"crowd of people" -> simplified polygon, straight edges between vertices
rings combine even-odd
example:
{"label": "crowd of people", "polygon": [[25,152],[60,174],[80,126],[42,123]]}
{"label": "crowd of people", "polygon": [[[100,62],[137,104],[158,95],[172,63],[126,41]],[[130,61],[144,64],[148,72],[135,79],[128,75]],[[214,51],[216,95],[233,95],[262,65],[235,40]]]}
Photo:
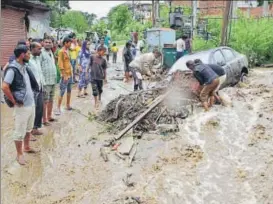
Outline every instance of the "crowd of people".
{"label": "crowd of people", "polygon": [[[30,147],[30,141],[34,141],[37,139],[32,135],[41,135],[44,133],[39,129],[43,126],[49,126],[58,120],[53,117],[53,108],[55,96],[55,92],[57,89],[56,85],[59,84],[58,100],[55,115],[61,115],[62,111],[61,107],[64,96],[66,92],[66,110],[70,111],[73,110],[71,103],[71,97],[72,85],[77,83],[78,91],[78,97],[81,98],[88,95],[87,88],[90,82],[96,110],[100,107],[101,96],[103,91],[103,84],[106,79],[106,71],[108,64],[111,39],[105,31],[105,35],[97,46],[92,46],[90,39],[86,38],[83,43],[76,39],[76,34],[72,34],[64,37],[61,43],[57,43],[51,36],[45,36],[43,40],[30,38],[26,41],[21,39],[14,49],[14,54],[9,58],[9,62],[3,67],[2,88],[6,104],[10,107],[14,109],[15,118],[13,138],[17,153],[16,159],[20,165],[25,165],[24,153],[35,153],[36,151]],[[112,51],[117,54],[118,48],[113,45]],[[76,75],[78,69],[79,74],[78,81]],[[116,55],[112,62],[116,63]]]}

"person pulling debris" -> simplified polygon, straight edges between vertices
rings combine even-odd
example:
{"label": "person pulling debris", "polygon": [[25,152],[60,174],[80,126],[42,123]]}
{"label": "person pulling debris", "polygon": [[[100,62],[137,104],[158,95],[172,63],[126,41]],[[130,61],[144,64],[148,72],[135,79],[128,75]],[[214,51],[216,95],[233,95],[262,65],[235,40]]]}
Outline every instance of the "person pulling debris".
{"label": "person pulling debris", "polygon": [[[224,69],[220,66],[215,64],[204,64],[210,67],[219,77],[219,82],[220,82],[216,90],[215,91],[215,96],[218,101],[224,105],[222,100],[218,93],[218,92],[223,84],[225,83],[226,79],[226,73]],[[199,59],[195,59],[194,62],[195,64],[202,63],[204,63]]]}
{"label": "person pulling debris", "polygon": [[[220,82],[219,80],[219,76],[208,66],[202,63],[196,63],[195,65],[194,61],[190,60],[186,62],[186,65],[189,69],[193,71],[193,74],[194,76],[199,82],[203,87],[200,94],[200,99],[204,107],[205,111],[208,111],[210,106],[211,107],[214,103],[215,99],[214,97],[216,93],[217,87],[218,87]],[[208,98],[211,97],[210,104],[208,104]]]}
{"label": "person pulling debris", "polygon": [[[143,78],[142,75],[152,76],[152,74],[155,74],[161,67],[161,60],[158,59],[162,56],[160,55],[162,55],[158,49],[154,49],[153,52],[143,54],[135,58],[129,65],[129,67],[132,73],[134,80],[134,91],[137,91],[138,89],[142,90],[143,89],[142,82]],[[154,63],[158,62],[157,63],[157,64]]]}

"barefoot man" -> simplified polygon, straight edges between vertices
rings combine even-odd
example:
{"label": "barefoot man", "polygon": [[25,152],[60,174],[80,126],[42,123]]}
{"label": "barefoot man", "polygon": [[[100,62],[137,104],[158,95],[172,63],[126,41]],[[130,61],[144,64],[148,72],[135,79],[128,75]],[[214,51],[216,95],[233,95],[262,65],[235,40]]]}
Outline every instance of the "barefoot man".
{"label": "barefoot man", "polygon": [[43,123],[45,126],[49,126],[50,122],[54,122],[57,120],[52,117],[53,103],[54,98],[55,94],[55,86],[57,82],[57,72],[55,62],[54,55],[51,49],[52,49],[53,45],[52,39],[50,37],[46,37],[44,40],[44,48],[42,49],[41,58],[41,65],[45,83],[44,88],[44,104],[43,119]]}
{"label": "barefoot man", "polygon": [[15,119],[15,128],[13,136],[17,152],[17,160],[19,164],[23,165],[27,164],[24,159],[23,152],[32,153],[35,151],[30,148],[30,144],[31,132],[33,127],[35,115],[35,106],[34,91],[39,93],[39,86],[32,72],[28,67],[27,63],[30,58],[30,52],[28,48],[24,45],[19,45],[15,48],[14,53],[16,59],[9,64],[5,71],[3,84],[2,87],[3,93],[4,91],[6,101],[9,107],[14,107]]}

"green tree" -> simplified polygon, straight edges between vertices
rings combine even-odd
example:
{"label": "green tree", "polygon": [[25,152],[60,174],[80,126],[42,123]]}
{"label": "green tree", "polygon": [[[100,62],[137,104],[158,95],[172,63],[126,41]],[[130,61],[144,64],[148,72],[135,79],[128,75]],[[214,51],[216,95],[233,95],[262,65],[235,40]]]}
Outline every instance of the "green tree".
{"label": "green tree", "polygon": [[83,12],[77,11],[67,11],[62,17],[62,23],[64,27],[69,27],[75,30],[80,33],[86,32],[85,31],[89,28],[88,23],[85,17],[82,13]]}
{"label": "green tree", "polygon": [[95,23],[92,27],[92,31],[93,31],[97,32],[100,36],[103,35],[104,31],[107,29],[107,25],[104,20],[99,20],[99,21]]}
{"label": "green tree", "polygon": [[94,24],[94,20],[97,18],[96,14],[91,13],[91,14],[87,12],[82,12],[85,17],[86,20],[89,26],[92,26]]}
{"label": "green tree", "polygon": [[111,31],[112,30],[116,30],[123,31],[127,26],[129,24],[133,21],[132,16],[132,14],[127,5],[120,5],[111,9],[107,16],[108,18],[109,23]]}

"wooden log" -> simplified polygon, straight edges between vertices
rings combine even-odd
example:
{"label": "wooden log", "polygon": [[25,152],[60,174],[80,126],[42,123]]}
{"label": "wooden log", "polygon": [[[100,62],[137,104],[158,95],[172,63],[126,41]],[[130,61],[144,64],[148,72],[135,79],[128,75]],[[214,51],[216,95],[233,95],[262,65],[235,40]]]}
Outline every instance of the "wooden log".
{"label": "wooden log", "polygon": [[121,138],[123,136],[134,126],[140,121],[152,110],[166,98],[171,92],[172,91],[169,91],[163,95],[161,95],[154,100],[150,105],[148,109],[141,114],[131,123],[124,129],[118,134],[120,135],[115,136],[116,141],[117,140]]}

